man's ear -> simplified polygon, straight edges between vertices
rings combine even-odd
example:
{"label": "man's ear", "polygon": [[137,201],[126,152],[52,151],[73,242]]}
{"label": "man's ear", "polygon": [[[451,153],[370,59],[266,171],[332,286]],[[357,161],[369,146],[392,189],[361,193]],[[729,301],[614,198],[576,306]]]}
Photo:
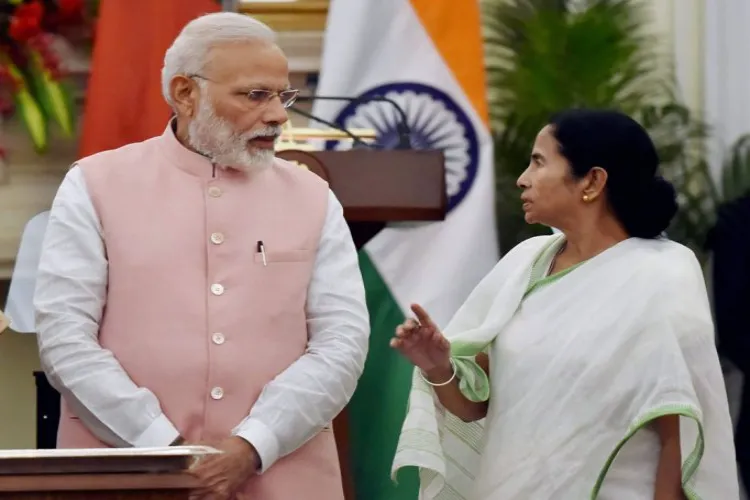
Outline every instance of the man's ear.
{"label": "man's ear", "polygon": [[192,79],[184,75],[175,75],[170,82],[169,89],[172,102],[177,114],[192,118],[196,113],[198,108],[199,90],[197,83]]}

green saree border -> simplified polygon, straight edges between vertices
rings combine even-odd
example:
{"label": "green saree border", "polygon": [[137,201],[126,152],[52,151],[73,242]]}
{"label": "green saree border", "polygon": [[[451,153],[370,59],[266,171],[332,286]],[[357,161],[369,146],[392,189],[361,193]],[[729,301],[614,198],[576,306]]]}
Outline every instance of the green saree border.
{"label": "green saree border", "polygon": [[705,449],[704,430],[700,419],[698,410],[693,406],[678,404],[671,404],[656,408],[647,412],[632,425],[626,435],[616,446],[605,463],[592,490],[590,500],[596,500],[611,465],[622,447],[640,430],[655,419],[670,415],[677,415],[694,420],[698,427],[698,435],[692,451],[682,464],[682,488],[688,500],[703,500],[689,483],[693,477],[700,463]]}

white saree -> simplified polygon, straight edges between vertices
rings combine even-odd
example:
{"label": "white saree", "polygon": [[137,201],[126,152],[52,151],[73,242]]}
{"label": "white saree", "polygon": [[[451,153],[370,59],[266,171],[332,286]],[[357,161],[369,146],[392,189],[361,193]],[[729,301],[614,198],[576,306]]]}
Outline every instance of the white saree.
{"label": "white saree", "polygon": [[[422,500],[580,500],[585,499],[652,500],[659,449],[658,435],[647,424],[659,417],[671,414],[680,415],[683,489],[688,500],[739,500],[732,431],[725,389],[714,342],[712,319],[700,266],[691,251],[669,240],[629,239],[611,248],[525,297],[533,264],[543,251],[562,242],[560,235],[529,239],[509,253],[473,292],[445,329],[458,370],[462,392],[472,401],[491,400],[486,420],[467,424],[440,409],[432,390],[415,371],[408,409],[393,464],[394,480],[400,467],[419,466]],[[483,350],[490,355],[490,381],[472,359]]]}

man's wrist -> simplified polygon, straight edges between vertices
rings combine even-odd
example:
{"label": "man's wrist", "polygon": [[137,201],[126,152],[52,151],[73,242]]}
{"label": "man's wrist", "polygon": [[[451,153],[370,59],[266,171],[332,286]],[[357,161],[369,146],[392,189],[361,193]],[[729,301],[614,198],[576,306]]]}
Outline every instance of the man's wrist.
{"label": "man's wrist", "polygon": [[239,436],[234,436],[234,439],[238,440],[238,442],[241,442],[244,449],[250,465],[250,467],[255,474],[261,471],[262,465],[260,457],[257,451],[253,445],[248,441]]}
{"label": "man's wrist", "polygon": [[233,431],[233,435],[242,439],[251,445],[259,457],[259,473],[263,473],[269,469],[280,457],[281,451],[280,443],[271,429],[267,427],[264,423],[257,419],[248,418],[239,426]]}

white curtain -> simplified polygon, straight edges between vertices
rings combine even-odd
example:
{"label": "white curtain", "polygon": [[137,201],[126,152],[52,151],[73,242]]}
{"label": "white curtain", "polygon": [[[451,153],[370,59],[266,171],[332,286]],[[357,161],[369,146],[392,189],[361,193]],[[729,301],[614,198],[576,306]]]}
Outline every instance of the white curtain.
{"label": "white curtain", "polygon": [[713,127],[709,149],[712,172],[718,175],[723,160],[732,144],[742,135],[750,132],[750,55],[750,29],[750,0],[704,0],[703,5],[703,28],[704,103],[705,119]]}

